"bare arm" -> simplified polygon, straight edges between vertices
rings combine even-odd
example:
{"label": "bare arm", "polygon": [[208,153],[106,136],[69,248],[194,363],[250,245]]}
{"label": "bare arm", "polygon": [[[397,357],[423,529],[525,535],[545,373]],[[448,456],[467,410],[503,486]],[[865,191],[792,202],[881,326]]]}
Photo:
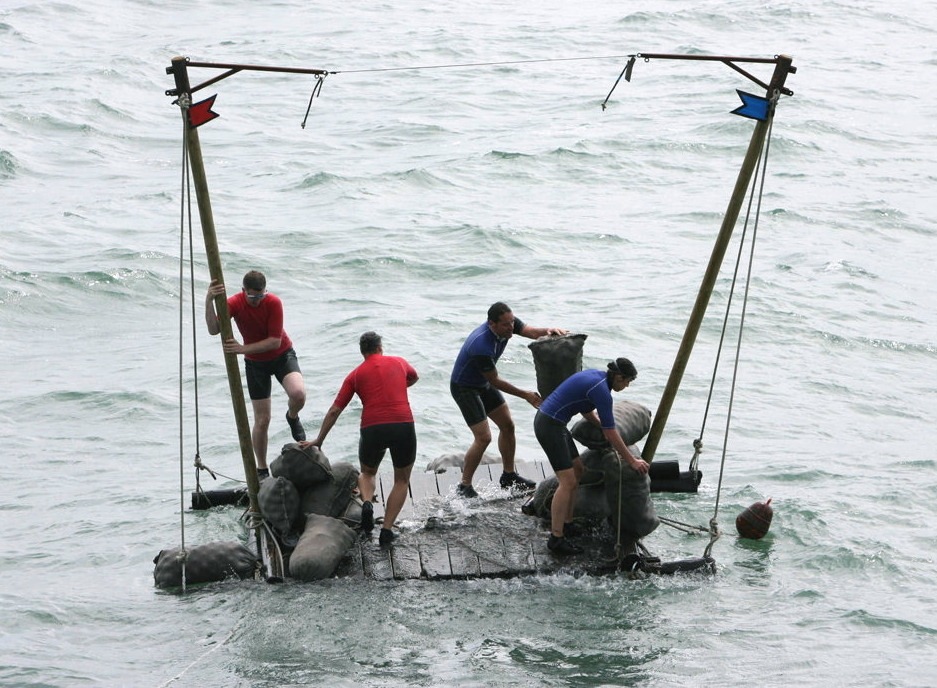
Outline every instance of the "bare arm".
{"label": "bare arm", "polygon": [[529,403],[535,408],[539,408],[542,401],[541,396],[536,392],[522,390],[505,380],[499,377],[496,369],[482,373],[486,379],[492,386],[501,391],[523,399]]}
{"label": "bare arm", "polygon": [[269,337],[263,340],[249,344],[242,344],[233,338],[226,340],[224,344],[224,349],[226,353],[240,354],[245,355],[254,355],[277,349],[280,345],[282,341],[280,337]]}
{"label": "bare arm", "polygon": [[569,331],[564,329],[549,327],[536,327],[525,324],[519,334],[527,338],[535,339],[549,335],[563,335],[568,334]]}
{"label": "bare arm", "polygon": [[628,464],[633,469],[640,474],[646,474],[649,470],[649,464],[642,459],[638,459],[629,451],[617,429],[613,428],[603,428],[603,433],[605,437],[616,451],[622,460]]}
{"label": "bare arm", "polygon": [[208,331],[210,335],[214,336],[220,334],[220,325],[215,308],[215,298],[218,296],[224,296],[225,292],[225,286],[213,280],[209,286],[206,294],[205,305],[205,319]]}
{"label": "bare arm", "polygon": [[330,430],[333,428],[343,409],[333,404],[329,409],[324,418],[316,438],[310,442],[306,443],[300,443],[304,446],[314,446],[321,447]]}

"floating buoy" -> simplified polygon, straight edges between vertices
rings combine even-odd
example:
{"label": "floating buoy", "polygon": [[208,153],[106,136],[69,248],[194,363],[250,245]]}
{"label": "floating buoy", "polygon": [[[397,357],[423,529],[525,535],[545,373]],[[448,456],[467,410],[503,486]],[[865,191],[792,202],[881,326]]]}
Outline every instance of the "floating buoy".
{"label": "floating buoy", "polygon": [[745,538],[756,539],[760,539],[768,532],[773,515],[773,511],[770,505],[771,499],[769,498],[765,503],[757,502],[744,510],[736,519],[736,527],[739,535]]}

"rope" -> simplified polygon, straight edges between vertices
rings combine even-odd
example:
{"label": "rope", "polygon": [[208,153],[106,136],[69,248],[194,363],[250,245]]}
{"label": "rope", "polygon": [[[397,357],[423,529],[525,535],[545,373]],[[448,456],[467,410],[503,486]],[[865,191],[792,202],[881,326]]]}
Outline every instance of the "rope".
{"label": "rope", "polygon": [[[749,219],[753,217],[751,237],[745,283],[739,320],[739,324],[725,425],[723,437],[723,443],[713,516],[710,522],[710,542],[703,555],[709,557],[714,543],[720,536],[717,518],[720,504],[721,490],[725,468],[728,441],[738,377],[739,363],[753,269],[758,226],[762,204],[773,122],[772,117],[768,123],[768,129],[763,150],[760,152],[751,189],[742,236],[742,245],[748,228]],[[775,106],[780,94],[775,91],[771,101],[771,107]],[[741,261],[742,249],[740,245],[738,262]],[[752,204],[756,206],[752,217]],[[755,190],[758,186],[757,203]],[[733,292],[735,285],[735,278],[733,278]],[[737,262],[736,273],[740,267]]]}
{"label": "rope", "polygon": [[188,665],[180,672],[163,683],[159,684],[158,688],[164,688],[177,681],[183,677],[188,671],[198,664],[208,656],[222,647],[230,641],[238,630],[240,624],[237,624],[221,642],[215,645],[200,655]]}
{"label": "rope", "polygon": [[301,124],[301,128],[305,129],[306,124],[313,102],[314,98],[318,97],[321,92],[324,81],[325,75],[319,75],[315,75],[316,82],[311,93],[310,98],[305,115]]}
{"label": "rope", "polygon": [[546,63],[573,61],[601,60],[630,58],[634,55],[606,55],[604,56],[590,56],[567,58],[553,58],[489,62],[467,63],[452,63],[432,65],[389,68],[377,68],[335,71],[329,71],[328,74],[343,74],[400,71],[431,69],[462,68],[467,67],[498,66],[521,64]]}

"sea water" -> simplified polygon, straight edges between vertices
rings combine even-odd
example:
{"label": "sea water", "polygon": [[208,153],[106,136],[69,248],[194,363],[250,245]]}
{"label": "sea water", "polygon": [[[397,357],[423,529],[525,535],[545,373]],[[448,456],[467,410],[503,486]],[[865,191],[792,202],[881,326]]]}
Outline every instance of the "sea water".
{"label": "sea water", "polygon": [[[937,316],[932,262],[937,251],[934,214],[937,10],[933,3],[820,2],[476,3],[125,2],[6,2],[0,9],[0,342],[5,350],[0,415],[3,555],[0,559],[0,684],[14,686],[789,686],[927,686],[937,683],[937,596],[934,579]],[[794,58],[772,130],[763,187],[754,199],[747,237],[757,236],[749,281],[746,247],[718,367],[716,357],[739,244],[731,245],[656,457],[689,463],[716,371],[700,464],[704,477],[698,495],[654,495],[659,514],[704,527],[714,518],[724,534],[712,547],[718,573],[635,579],[565,575],[448,582],[223,583],[172,595],[153,587],[153,557],[163,548],[243,538],[238,509],[189,512],[196,455],[219,476],[199,475],[205,489],[237,487],[243,475],[220,346],[204,330],[201,311],[208,275],[196,209],[186,204],[182,125],[166,69],[177,54],[198,61],[311,68],[330,71],[310,107],[314,76],[241,71],[198,92],[220,116],[199,130],[226,283],[233,292],[247,269],[261,269],[282,299],[309,393],[302,419],[313,434],[346,372],[358,363],[357,336],[371,328],[383,334],[386,352],[410,359],[422,378],[410,391],[419,434],[418,471],[436,456],[465,450],[471,437],[447,391],[457,347],[497,299],[527,322],[587,333],[584,366],[628,355],[640,376],[623,395],[656,411],[754,125],[730,112],[740,104],[736,89],[761,95],[764,88],[721,62],[640,59],[600,108],[631,53]],[[661,526],[644,544],[666,560],[701,555],[709,540]],[[770,534],[760,542],[738,539],[732,522],[746,506],[771,497],[775,512]],[[498,366],[503,377],[526,389],[536,384],[527,340],[516,338]],[[330,459],[355,461],[359,407],[354,403],[324,445]],[[518,432],[518,458],[540,459],[529,405],[509,397]],[[268,459],[289,439],[283,391],[276,388]],[[755,80],[768,81],[771,65],[739,63]],[[193,84],[219,72],[190,68]],[[193,217],[193,263],[189,263],[188,217]]]}

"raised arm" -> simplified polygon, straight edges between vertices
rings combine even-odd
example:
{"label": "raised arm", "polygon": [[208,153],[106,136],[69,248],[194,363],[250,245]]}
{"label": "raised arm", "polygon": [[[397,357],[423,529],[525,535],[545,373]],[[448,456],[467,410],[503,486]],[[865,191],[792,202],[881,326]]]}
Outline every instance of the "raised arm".
{"label": "raised arm", "polygon": [[536,327],[525,324],[519,334],[527,338],[535,339],[549,335],[564,335],[569,333],[569,331],[564,329],[551,327]]}
{"label": "raised arm", "polygon": [[215,307],[215,298],[218,296],[224,296],[225,292],[224,284],[219,283],[214,279],[210,284],[206,294],[205,305],[205,319],[207,328],[210,335],[214,336],[220,334],[220,325]]}

